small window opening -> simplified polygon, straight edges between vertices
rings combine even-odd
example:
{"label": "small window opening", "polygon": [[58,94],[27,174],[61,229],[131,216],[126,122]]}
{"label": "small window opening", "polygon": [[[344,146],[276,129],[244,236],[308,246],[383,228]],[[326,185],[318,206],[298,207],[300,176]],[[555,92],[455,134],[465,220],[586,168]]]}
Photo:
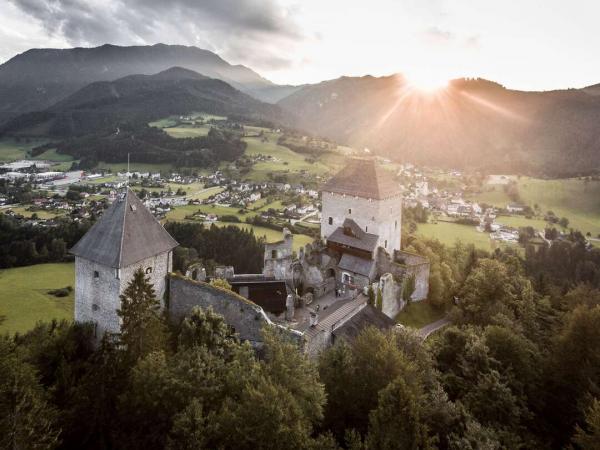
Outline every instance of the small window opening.
{"label": "small window opening", "polygon": [[95,304],[92,305],[92,310],[94,311],[98,311],[99,309],[99,305]]}
{"label": "small window opening", "polygon": [[384,245],[387,250],[387,240],[385,240],[385,244]]}
{"label": "small window opening", "polygon": [[328,219],[328,224],[331,225],[333,224],[333,219],[334,218],[330,217]]}
{"label": "small window opening", "polygon": [[94,279],[98,279],[99,277],[99,273],[98,271],[94,271],[93,273]]}
{"label": "small window opening", "polygon": [[350,207],[348,210],[348,214],[352,214],[352,210]]}
{"label": "small window opening", "polygon": [[148,267],[147,269],[146,267],[145,273],[147,274],[151,274],[152,272],[152,267]]}
{"label": "small window opening", "polygon": [[368,226],[365,226],[365,232],[368,232]]}
{"label": "small window opening", "polygon": [[271,253],[271,258],[276,259],[277,259],[278,255],[277,254],[277,250],[272,250]]}

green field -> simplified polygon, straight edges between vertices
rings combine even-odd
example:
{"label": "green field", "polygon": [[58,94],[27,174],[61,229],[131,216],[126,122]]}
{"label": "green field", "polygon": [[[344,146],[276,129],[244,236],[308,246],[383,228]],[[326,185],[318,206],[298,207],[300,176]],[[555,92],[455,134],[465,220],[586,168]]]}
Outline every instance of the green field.
{"label": "green field", "polygon": [[412,302],[406,306],[398,315],[396,318],[397,323],[419,329],[444,317],[445,311],[442,309],[435,308],[425,300],[424,301]]}
{"label": "green field", "polygon": [[[218,186],[215,186],[207,188],[202,187],[198,188],[191,188],[187,190],[187,197],[190,199],[199,200],[203,200],[208,198],[214,195],[224,191],[226,188]],[[186,189],[185,185],[173,185],[173,187],[180,186]],[[192,186],[191,184],[186,186]]]}
{"label": "green field", "polygon": [[31,218],[33,214],[37,214],[39,219],[52,219],[64,215],[65,213],[64,211],[60,211],[52,210],[54,211],[43,210],[39,210],[29,211],[26,207],[22,206],[12,207],[10,209],[17,214],[21,215],[28,218]]}
{"label": "green field", "polygon": [[249,137],[243,139],[247,144],[246,155],[251,156],[263,155],[273,157],[272,161],[257,162],[252,168],[245,178],[251,181],[263,181],[269,179],[269,174],[286,174],[292,183],[300,180],[303,175],[303,170],[314,175],[323,175],[330,171],[331,168],[319,161],[312,163],[306,161],[307,155],[302,155],[293,151],[286,147],[277,144],[277,139],[279,135],[275,133],[266,133],[267,141],[263,142],[261,138]]}
{"label": "green field", "polygon": [[32,328],[37,321],[47,321],[53,319],[73,319],[73,293],[66,297],[58,298],[48,294],[48,290],[63,288],[69,286],[74,287],[74,264],[70,263],[45,264],[9,269],[0,270],[0,316],[5,316],[5,320],[0,325],[0,333],[24,332]]}
{"label": "green field", "polygon": [[27,143],[22,138],[18,143],[16,139],[9,138],[2,138],[0,141],[0,162],[13,161],[15,160],[26,159],[30,150],[35,147],[43,144],[47,142],[47,140],[31,139]]}
{"label": "green field", "polygon": [[177,125],[178,121],[178,119],[174,116],[172,117],[166,118],[155,121],[148,123],[148,126],[152,127],[161,128],[173,127],[173,126]]}
{"label": "green field", "polygon": [[183,125],[178,126],[166,128],[163,129],[166,133],[175,138],[191,138],[205,136],[207,136],[212,126],[208,125],[197,126]]}
{"label": "green field", "polygon": [[[533,208],[537,204],[542,215],[551,210],[559,217],[567,217],[570,222],[569,226],[584,233],[590,232],[594,237],[600,233],[600,181],[588,181],[577,179],[544,180],[525,177],[521,177],[517,182],[520,196],[523,202]],[[470,199],[500,207],[505,207],[511,200],[505,195],[502,185],[487,185],[484,192],[470,197]]]}
{"label": "green field", "polygon": [[[515,228],[524,227],[530,226],[537,230],[544,230],[548,225],[548,223],[542,219],[536,218],[529,219],[524,216],[498,216],[496,219],[496,223]],[[555,227],[560,228],[557,224]]]}
{"label": "green field", "polygon": [[[130,162],[130,172],[147,172],[156,173],[160,172],[169,173],[175,168],[170,164],[158,164],[148,163]],[[103,169],[109,169],[112,173],[122,172],[126,172],[128,166],[127,162],[119,163],[111,163],[99,162],[96,168]]]}
{"label": "green field", "polygon": [[56,149],[50,149],[37,156],[30,159],[41,160],[51,161],[58,162],[70,162],[75,159],[70,155],[63,154],[57,153]]}
{"label": "green field", "polygon": [[439,221],[436,223],[418,224],[417,230],[417,234],[424,237],[437,239],[445,245],[452,246],[458,240],[466,244],[472,243],[478,248],[488,251],[493,249],[493,242],[489,237],[489,233],[478,232],[474,226],[457,224],[453,223]]}
{"label": "green field", "polygon": [[181,221],[185,220],[186,216],[193,214],[199,211],[206,214],[214,214],[218,216],[227,215],[232,215],[237,217],[243,221],[248,217],[253,217],[258,214],[254,212],[246,212],[240,213],[238,208],[236,208],[213,204],[209,205],[195,205],[177,206],[167,213],[166,220]]}

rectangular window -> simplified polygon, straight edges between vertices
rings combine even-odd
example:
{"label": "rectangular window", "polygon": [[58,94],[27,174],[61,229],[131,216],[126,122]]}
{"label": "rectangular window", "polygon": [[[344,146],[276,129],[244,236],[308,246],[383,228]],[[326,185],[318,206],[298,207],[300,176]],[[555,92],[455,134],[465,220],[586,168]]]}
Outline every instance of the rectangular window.
{"label": "rectangular window", "polygon": [[329,225],[332,225],[333,223],[333,218],[331,217],[329,217],[328,222]]}
{"label": "rectangular window", "polygon": [[350,214],[352,214],[352,210],[350,207],[348,210],[348,214],[352,215]]}
{"label": "rectangular window", "polygon": [[387,250],[387,240],[385,240],[385,244],[384,245]]}
{"label": "rectangular window", "polygon": [[94,279],[98,279],[99,277],[99,273],[98,271],[94,271],[93,273]]}

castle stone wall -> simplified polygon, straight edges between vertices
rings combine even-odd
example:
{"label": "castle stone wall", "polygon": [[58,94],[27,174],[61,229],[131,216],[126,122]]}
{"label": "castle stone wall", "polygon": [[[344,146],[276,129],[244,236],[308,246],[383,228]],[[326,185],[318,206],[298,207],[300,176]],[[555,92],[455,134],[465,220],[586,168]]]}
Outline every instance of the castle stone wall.
{"label": "castle stone wall", "polygon": [[217,313],[223,316],[227,324],[233,327],[241,339],[249,341],[255,345],[262,343],[261,328],[272,323],[260,307],[246,299],[228,290],[212,286],[206,283],[192,280],[173,274],[169,276],[169,296],[168,309],[172,319],[180,321],[189,314],[194,306],[199,306],[205,309],[211,307]]}
{"label": "castle stone wall", "polygon": [[96,326],[96,335],[99,339],[105,332],[116,333],[120,331],[120,320],[116,312],[120,307],[120,281],[117,277],[117,269],[104,266],[76,256],[75,261],[75,295],[74,318],[77,323],[94,322]]}
{"label": "castle stone wall", "polygon": [[268,277],[273,277],[278,280],[288,280],[292,278],[293,245],[293,236],[286,228],[283,232],[283,240],[279,242],[265,244],[263,274]]}
{"label": "castle stone wall", "polygon": [[120,319],[117,314],[117,310],[121,307],[120,296],[127,287],[133,277],[134,272],[140,267],[145,272],[153,285],[158,299],[163,303],[166,289],[166,276],[172,268],[172,252],[167,252],[143,260],[122,269],[111,268],[76,256],[75,269],[76,276],[75,289],[75,312],[74,317],[76,322],[94,322],[96,326],[96,337],[101,338],[105,332],[116,333],[120,332]]}
{"label": "castle stone wall", "polygon": [[393,275],[390,273],[386,273],[380,277],[379,284],[379,289],[381,289],[382,297],[382,312],[393,320],[404,307],[405,303],[402,299],[402,284],[396,282]]}
{"label": "castle stone wall", "polygon": [[420,301],[427,298],[429,289],[430,264],[427,259],[419,255],[402,251],[397,251],[395,254],[395,259],[402,262],[406,271],[406,276],[415,276],[415,289],[411,297],[411,301]]}

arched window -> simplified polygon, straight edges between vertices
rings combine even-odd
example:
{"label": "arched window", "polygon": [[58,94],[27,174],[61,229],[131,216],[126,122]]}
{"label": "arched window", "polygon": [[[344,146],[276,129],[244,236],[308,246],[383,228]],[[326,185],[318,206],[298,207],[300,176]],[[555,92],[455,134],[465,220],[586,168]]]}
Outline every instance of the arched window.
{"label": "arched window", "polygon": [[152,272],[152,267],[148,267],[147,269],[146,267],[145,273],[147,274],[151,274]]}

